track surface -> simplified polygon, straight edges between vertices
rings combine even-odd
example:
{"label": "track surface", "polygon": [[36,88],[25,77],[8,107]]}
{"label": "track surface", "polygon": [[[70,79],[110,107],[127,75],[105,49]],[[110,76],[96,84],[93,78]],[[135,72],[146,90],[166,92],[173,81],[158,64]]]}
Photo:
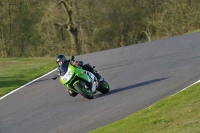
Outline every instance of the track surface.
{"label": "track surface", "polygon": [[55,73],[55,72],[41,79],[5,98],[0,101],[0,133],[62,133],[87,132],[125,117],[136,111],[151,105],[155,102],[165,97],[173,94],[188,86],[200,78],[199,72],[200,68],[200,32],[194,34],[178,36],[151,42],[103,51],[95,53],[77,56],[76,60],[82,60],[86,63],[90,63],[91,65],[95,65],[98,71],[110,85],[111,89],[110,93],[103,95],[97,92],[96,99],[88,100],[79,95],[75,98],[71,97],[65,92],[65,88],[60,84],[58,80],[54,81],[51,79]]}

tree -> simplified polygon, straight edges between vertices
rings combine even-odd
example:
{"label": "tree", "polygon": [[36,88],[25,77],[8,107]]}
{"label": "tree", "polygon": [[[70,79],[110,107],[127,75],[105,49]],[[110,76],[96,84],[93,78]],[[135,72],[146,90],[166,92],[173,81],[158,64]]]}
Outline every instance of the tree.
{"label": "tree", "polygon": [[[18,6],[20,7],[16,10],[16,15],[14,19],[13,20],[14,25],[13,27],[15,31],[13,34],[15,37],[14,39],[13,37],[14,44],[11,49],[12,53],[14,53],[16,54],[12,56],[21,56],[19,57],[26,56],[24,57],[31,56],[39,56],[37,53],[37,48],[40,43],[40,35],[36,29],[35,26],[39,21],[40,20],[40,16],[41,14],[36,10],[38,9],[34,9],[34,5],[30,5],[27,4],[22,1],[21,1]],[[32,7],[30,9],[29,5],[30,6]],[[34,4],[33,2],[32,4]],[[33,9],[35,10],[32,10]]]}
{"label": "tree", "polygon": [[76,9],[77,5],[76,0],[69,0],[68,3],[64,1],[59,2],[58,6],[63,5],[64,8],[66,13],[67,21],[67,22],[63,24],[59,23],[56,23],[53,25],[61,27],[61,29],[66,28],[68,31],[70,36],[71,42],[71,44],[75,47],[74,50],[75,48],[75,53],[79,55],[80,53],[80,47],[78,41],[78,28],[77,11],[77,7]]}
{"label": "tree", "polygon": [[143,42],[181,34],[200,28],[200,0],[122,0],[79,0],[81,1],[73,0],[63,0],[59,2],[55,0],[0,0],[0,57],[23,56],[54,56],[59,53],[62,53],[67,55],[87,53],[120,47]]}
{"label": "tree", "polygon": [[13,30],[12,32],[12,23],[13,25],[12,21],[14,16],[14,12],[15,8],[16,0],[9,0],[5,1],[1,1],[0,4],[0,41],[1,57],[7,58],[6,57],[10,56],[9,50],[11,49],[12,41],[12,36],[13,38],[12,34]]}

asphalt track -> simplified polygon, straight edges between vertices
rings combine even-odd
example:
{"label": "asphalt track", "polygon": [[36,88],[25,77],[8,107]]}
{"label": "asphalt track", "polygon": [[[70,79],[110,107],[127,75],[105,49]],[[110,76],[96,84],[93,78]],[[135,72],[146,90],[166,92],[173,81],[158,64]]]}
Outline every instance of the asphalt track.
{"label": "asphalt track", "polygon": [[87,132],[125,117],[134,112],[151,105],[157,101],[175,93],[195,82],[200,79],[200,32],[191,34],[173,37],[155,41],[119,48],[83,55],[77,56],[76,60],[82,60],[86,63],[90,63],[91,65],[95,65],[97,70],[105,79],[109,83],[111,88],[110,93],[103,95],[100,93],[96,93],[96,98],[92,100],[88,100],[79,95],[74,98],[69,96],[65,91],[65,87],[60,84],[58,80],[54,81],[51,79],[55,73],[55,72],[38,80],[31,84],[0,100],[0,133],[64,133]]}

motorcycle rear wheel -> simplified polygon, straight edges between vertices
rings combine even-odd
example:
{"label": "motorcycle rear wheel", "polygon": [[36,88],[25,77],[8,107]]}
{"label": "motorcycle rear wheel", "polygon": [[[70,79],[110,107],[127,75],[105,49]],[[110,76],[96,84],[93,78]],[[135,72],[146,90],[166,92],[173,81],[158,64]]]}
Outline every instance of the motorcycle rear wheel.
{"label": "motorcycle rear wheel", "polygon": [[83,87],[79,82],[78,82],[74,84],[74,87],[79,93],[80,94],[84,97],[88,99],[93,99],[94,97],[94,95],[92,91]]}
{"label": "motorcycle rear wheel", "polygon": [[105,81],[103,81],[99,83],[99,91],[104,94],[109,92],[110,88],[108,83]]}

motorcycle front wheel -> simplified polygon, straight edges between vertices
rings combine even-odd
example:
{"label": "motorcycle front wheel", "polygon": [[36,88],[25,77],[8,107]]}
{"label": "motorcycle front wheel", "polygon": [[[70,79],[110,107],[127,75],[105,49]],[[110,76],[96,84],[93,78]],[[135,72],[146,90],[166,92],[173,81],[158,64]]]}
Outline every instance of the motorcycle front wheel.
{"label": "motorcycle front wheel", "polygon": [[84,97],[88,99],[93,99],[94,97],[94,95],[92,91],[93,90],[87,89],[78,82],[74,84],[74,87],[79,93],[80,94]]}

